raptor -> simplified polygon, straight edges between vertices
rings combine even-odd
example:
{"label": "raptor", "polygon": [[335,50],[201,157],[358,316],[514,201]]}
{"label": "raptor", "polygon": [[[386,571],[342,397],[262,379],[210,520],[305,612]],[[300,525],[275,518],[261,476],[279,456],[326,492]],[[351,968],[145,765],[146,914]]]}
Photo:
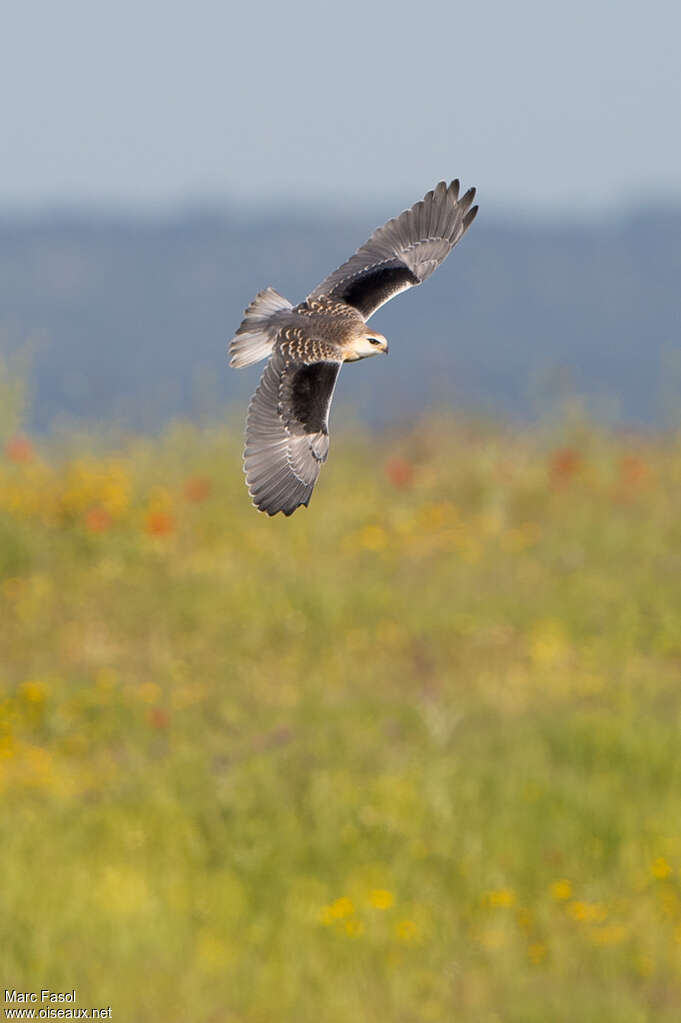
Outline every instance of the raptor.
{"label": "raptor", "polygon": [[301,504],[307,506],[329,448],[328,415],[341,365],[388,351],[388,339],[366,325],[371,315],[392,297],[423,282],[441,264],[472,223],[477,212],[474,187],[460,197],[458,179],[448,185],[443,180],[420,201],[376,230],[354,255],[321,282],[304,301],[294,306],[270,286],[259,293],[247,308],[242,322],[229,346],[231,366],[241,368],[265,359],[269,360],[248,408],[244,465],[247,486],[255,506],[270,515],[280,512],[290,516]]}

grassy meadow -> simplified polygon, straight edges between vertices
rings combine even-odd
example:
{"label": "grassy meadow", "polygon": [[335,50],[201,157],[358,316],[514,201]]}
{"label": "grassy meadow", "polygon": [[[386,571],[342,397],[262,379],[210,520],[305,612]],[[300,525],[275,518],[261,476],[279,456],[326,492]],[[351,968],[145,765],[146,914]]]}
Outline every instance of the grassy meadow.
{"label": "grassy meadow", "polygon": [[177,426],[159,439],[133,438],[106,450],[82,436],[54,448],[13,433],[0,454],[0,984],[22,990],[77,990],[78,1007],[109,1006],[118,1023],[412,1023],[434,1021],[485,1023],[672,1023],[681,1013],[681,437],[614,436],[582,425],[523,432],[443,419],[424,422],[403,433],[370,437],[337,435],[309,510],[269,520],[251,508],[240,470],[240,426],[220,431]]}

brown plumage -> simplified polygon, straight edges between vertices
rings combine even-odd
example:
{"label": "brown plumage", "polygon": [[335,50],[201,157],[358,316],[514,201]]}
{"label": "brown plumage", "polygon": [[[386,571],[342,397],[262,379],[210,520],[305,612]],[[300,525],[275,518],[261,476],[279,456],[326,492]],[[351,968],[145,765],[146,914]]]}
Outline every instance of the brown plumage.
{"label": "brown plumage", "polygon": [[281,511],[288,516],[302,504],[307,505],[329,447],[328,414],[341,364],[389,351],[386,338],[365,325],[369,317],[394,295],[421,283],[438,267],[471,224],[479,207],[472,206],[475,188],[459,198],[459,183],[456,179],[448,187],[444,181],[408,210],[376,230],[367,242],[345,263],[319,284],[306,300],[295,307],[270,287],[259,293],[247,309],[242,322],[230,344],[231,365],[239,369],[269,356],[269,361],[248,409],[244,463],[247,485],[255,506],[271,515]]}

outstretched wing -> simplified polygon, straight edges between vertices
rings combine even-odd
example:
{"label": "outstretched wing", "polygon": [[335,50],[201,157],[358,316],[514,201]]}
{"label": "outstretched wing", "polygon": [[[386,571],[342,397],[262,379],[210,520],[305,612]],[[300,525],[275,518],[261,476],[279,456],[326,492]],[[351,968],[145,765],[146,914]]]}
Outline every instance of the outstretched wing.
{"label": "outstretched wing", "polygon": [[442,181],[419,202],[375,231],[367,242],[347,261],[330,275],[311,293],[310,298],[328,296],[342,300],[355,307],[366,320],[381,306],[398,293],[423,282],[447,256],[475,218],[478,206],[470,208],[476,192],[472,187],[460,199],[458,178],[448,186]]}
{"label": "outstretched wing", "polygon": [[[247,485],[255,506],[271,515],[281,511],[288,517],[302,504],[307,505],[329,448],[328,413],[342,361],[331,357],[316,361],[306,361],[299,344],[293,352],[287,344],[276,348],[266,368],[248,409],[244,463]],[[336,355],[331,348],[317,342],[309,342],[320,354]]]}

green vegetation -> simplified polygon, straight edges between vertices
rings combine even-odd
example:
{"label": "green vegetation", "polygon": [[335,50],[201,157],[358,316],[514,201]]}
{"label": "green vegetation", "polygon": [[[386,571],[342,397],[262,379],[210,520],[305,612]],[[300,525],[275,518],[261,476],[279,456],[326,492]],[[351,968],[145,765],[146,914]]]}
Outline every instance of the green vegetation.
{"label": "green vegetation", "polygon": [[21,990],[77,990],[79,1007],[110,1005],[118,1023],[314,1023],[450,1021],[665,1023],[679,1018],[681,983],[681,440],[610,437],[578,427],[558,435],[508,432],[440,420],[370,444],[338,437],[309,510],[269,521],[251,508],[241,479],[237,436],[177,428],[159,441],[135,439],[115,454],[49,454],[14,436],[0,460],[0,849],[0,949],[3,983]]}

